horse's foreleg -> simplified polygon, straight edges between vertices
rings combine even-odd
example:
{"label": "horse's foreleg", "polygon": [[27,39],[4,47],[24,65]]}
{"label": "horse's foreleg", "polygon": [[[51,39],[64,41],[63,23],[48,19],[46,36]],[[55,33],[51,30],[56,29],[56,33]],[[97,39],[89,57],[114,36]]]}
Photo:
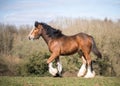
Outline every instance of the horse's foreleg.
{"label": "horse's foreleg", "polygon": [[87,61],[87,72],[85,76],[83,77],[87,78],[91,78],[95,77],[95,72],[93,70],[92,65],[92,61],[89,55],[86,54],[85,56]]}
{"label": "horse's foreleg", "polygon": [[49,58],[47,61],[48,64],[54,60],[56,57],[57,59],[59,55],[55,53],[53,53]]}
{"label": "horse's foreleg", "polygon": [[60,57],[56,58],[57,66],[58,72],[58,76],[61,76],[62,69],[62,65],[59,58]]}
{"label": "horse's foreleg", "polygon": [[53,68],[53,63],[52,62],[55,58],[59,57],[57,55],[53,53],[47,61],[47,62],[49,66],[49,73],[53,75],[53,76],[57,76],[56,75],[58,71],[56,68]]}
{"label": "horse's foreleg", "polygon": [[86,71],[86,65],[87,67],[86,62],[86,61],[85,57],[82,56],[83,63],[77,75],[79,77],[81,77],[85,75]]}
{"label": "horse's foreleg", "polygon": [[49,69],[49,73],[53,75],[54,76],[56,76],[57,72],[58,72],[56,68],[53,68],[53,63],[52,62],[48,64]]}

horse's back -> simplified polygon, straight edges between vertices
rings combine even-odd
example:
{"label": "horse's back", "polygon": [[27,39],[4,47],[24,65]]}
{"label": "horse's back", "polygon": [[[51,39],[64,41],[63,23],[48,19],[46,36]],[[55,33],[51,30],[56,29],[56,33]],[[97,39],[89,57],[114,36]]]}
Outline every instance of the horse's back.
{"label": "horse's back", "polygon": [[92,36],[88,34],[84,33],[79,33],[76,35],[83,39],[93,38],[92,37]]}
{"label": "horse's back", "polygon": [[70,36],[65,36],[65,35],[59,39],[58,39],[60,43],[62,43],[69,46],[76,45],[80,46],[78,45],[89,44],[87,43],[91,44],[92,42],[93,37],[92,36],[85,33],[80,33]]}

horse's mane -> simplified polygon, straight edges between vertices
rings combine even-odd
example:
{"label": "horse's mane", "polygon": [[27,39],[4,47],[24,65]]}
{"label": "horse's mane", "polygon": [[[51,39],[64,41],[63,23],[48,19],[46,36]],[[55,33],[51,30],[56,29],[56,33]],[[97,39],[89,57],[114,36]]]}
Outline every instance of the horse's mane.
{"label": "horse's mane", "polygon": [[45,30],[47,35],[50,37],[54,38],[58,38],[64,35],[62,34],[61,30],[57,29],[56,29],[45,23],[41,22],[42,23],[35,23],[35,28],[38,24],[42,25]]}

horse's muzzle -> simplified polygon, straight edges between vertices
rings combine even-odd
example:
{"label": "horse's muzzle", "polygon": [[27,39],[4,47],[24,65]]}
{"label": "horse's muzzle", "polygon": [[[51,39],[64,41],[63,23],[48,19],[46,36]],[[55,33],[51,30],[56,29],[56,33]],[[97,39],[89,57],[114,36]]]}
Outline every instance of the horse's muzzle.
{"label": "horse's muzzle", "polygon": [[29,35],[28,38],[29,40],[33,40],[35,38],[31,35]]}

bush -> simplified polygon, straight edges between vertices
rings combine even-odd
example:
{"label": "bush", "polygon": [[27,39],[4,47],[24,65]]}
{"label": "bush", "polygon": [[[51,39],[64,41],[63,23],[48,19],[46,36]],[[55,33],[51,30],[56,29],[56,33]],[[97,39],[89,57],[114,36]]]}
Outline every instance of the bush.
{"label": "bush", "polygon": [[46,58],[50,57],[49,56],[49,55],[45,53],[46,54],[39,53],[35,53],[33,54],[32,54],[27,62],[22,65],[18,67],[18,74],[24,76],[46,76],[44,75],[48,74],[48,66],[46,62]]}

